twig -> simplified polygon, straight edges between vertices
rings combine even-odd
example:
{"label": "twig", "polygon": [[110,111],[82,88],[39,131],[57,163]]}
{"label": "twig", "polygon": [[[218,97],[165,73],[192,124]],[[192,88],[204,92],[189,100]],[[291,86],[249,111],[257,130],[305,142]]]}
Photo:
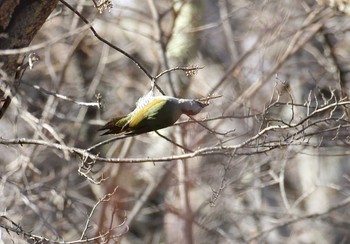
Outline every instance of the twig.
{"label": "twig", "polygon": [[115,194],[118,188],[118,185],[117,188],[116,186],[112,192],[105,195],[100,199],[99,199],[93,207],[88,217],[81,235],[80,240],[84,240],[83,239],[85,236],[91,220],[92,216],[94,213],[96,209],[102,202],[109,201],[111,197]]}
{"label": "twig", "polygon": [[195,72],[199,70],[199,69],[203,69],[205,67],[173,67],[175,68],[171,68],[164,71],[160,73],[156,76],[153,78],[156,80],[165,74],[170,72],[179,70],[187,72]]}
{"label": "twig", "polygon": [[193,152],[193,151],[179,144],[165,136],[161,134],[157,131],[155,131],[156,134],[169,142],[174,145],[184,150],[186,151],[184,152]]}
{"label": "twig", "polygon": [[92,151],[92,150],[102,146],[110,143],[111,142],[124,139],[128,137],[134,136],[132,135],[121,135],[119,136],[107,139],[92,146],[86,149],[87,152]]}

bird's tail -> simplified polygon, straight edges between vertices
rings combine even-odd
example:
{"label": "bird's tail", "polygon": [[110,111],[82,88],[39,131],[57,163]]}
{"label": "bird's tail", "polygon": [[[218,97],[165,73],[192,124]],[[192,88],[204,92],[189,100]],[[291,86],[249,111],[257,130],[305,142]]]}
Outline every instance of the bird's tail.
{"label": "bird's tail", "polygon": [[107,123],[102,127],[98,130],[100,131],[107,130],[102,134],[100,135],[117,134],[121,134],[125,132],[127,132],[127,124],[128,120],[127,116],[122,116],[124,117],[120,117],[114,118]]}

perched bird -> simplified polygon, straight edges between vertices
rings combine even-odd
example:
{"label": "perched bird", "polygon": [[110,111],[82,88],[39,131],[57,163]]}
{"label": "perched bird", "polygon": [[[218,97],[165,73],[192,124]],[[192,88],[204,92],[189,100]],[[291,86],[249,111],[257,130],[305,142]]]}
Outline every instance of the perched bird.
{"label": "perched bird", "polygon": [[114,118],[111,120],[101,128],[98,130],[108,130],[101,135],[113,134],[117,134],[135,135],[157,130],[173,125],[179,118],[182,114],[193,115],[197,114],[205,107],[209,104],[208,101],[203,101],[192,99],[183,99],[167,96],[154,96],[150,93],[140,99],[136,104],[136,108],[132,112],[125,116]]}

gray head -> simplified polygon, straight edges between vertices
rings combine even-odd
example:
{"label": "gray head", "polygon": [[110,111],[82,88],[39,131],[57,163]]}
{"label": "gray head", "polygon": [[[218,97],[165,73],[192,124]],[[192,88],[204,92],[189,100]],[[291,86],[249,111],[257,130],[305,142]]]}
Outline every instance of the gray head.
{"label": "gray head", "polygon": [[209,103],[193,99],[179,99],[179,104],[181,104],[181,108],[182,112],[183,113],[187,115],[195,115],[199,113],[203,108],[209,105]]}

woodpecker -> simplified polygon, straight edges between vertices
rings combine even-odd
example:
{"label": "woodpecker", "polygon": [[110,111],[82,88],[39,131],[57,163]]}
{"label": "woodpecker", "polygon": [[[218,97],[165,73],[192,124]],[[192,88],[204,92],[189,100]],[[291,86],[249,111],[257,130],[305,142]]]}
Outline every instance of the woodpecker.
{"label": "woodpecker", "polygon": [[135,135],[150,132],[171,126],[177,121],[182,114],[191,115],[197,114],[210,103],[207,101],[202,101],[194,99],[183,99],[167,96],[153,96],[153,93],[148,93],[147,95],[139,99],[134,110],[126,116],[118,117],[112,119],[101,128],[98,130],[107,130],[102,135],[112,134],[121,135],[119,134],[131,135]]}

